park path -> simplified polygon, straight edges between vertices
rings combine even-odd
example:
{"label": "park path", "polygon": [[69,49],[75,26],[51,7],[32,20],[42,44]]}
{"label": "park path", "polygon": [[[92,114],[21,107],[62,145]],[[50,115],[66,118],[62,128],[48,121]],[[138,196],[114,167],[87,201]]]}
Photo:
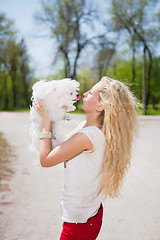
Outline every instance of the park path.
{"label": "park path", "polygon": [[[28,146],[30,142],[29,134],[29,116],[28,112],[11,113],[12,112],[0,112],[0,129],[4,134],[8,141],[12,146],[16,155],[12,160],[15,173],[12,179],[1,182],[9,184],[10,191],[0,192],[0,240],[58,240],[62,227],[62,223],[60,217],[60,212],[59,201],[61,192],[63,188],[63,163],[52,168],[46,169],[33,165],[33,156],[28,150]],[[160,180],[160,149],[159,145],[160,141],[160,117],[141,117],[139,121],[140,128],[139,139],[137,140],[134,155],[132,159],[132,165],[125,180],[122,190],[120,199],[113,200],[111,199],[104,202],[104,217],[103,226],[100,234],[97,240],[160,240],[160,190],[159,186]],[[85,115],[72,115],[72,121],[64,123],[66,133],[72,129],[80,122],[84,120]]]}

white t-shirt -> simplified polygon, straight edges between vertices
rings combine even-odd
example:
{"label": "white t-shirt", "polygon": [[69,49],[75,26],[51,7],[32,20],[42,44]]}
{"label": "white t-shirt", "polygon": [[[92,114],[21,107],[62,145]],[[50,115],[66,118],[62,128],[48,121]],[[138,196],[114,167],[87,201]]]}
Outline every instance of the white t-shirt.
{"label": "white t-shirt", "polygon": [[99,208],[102,201],[102,192],[99,193],[99,188],[100,176],[98,176],[102,163],[106,146],[105,143],[105,138],[101,130],[95,126],[89,126],[81,129],[76,132],[81,132],[87,135],[93,145],[93,150],[89,151],[84,151],[80,154],[68,161],[66,163],[64,170],[64,189],[61,196],[60,202],[61,218],[63,222],[80,223],[85,223],[88,219],[96,214]]}

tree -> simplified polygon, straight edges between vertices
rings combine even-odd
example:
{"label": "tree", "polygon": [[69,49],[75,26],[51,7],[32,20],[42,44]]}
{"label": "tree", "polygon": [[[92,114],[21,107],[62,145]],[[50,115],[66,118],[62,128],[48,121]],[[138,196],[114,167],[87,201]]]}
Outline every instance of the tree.
{"label": "tree", "polygon": [[11,109],[19,107],[24,107],[29,105],[29,83],[31,79],[30,73],[29,62],[29,58],[27,54],[27,50],[23,38],[20,42],[16,40],[16,36],[17,32],[13,29],[15,29],[13,22],[8,19],[4,14],[0,14],[0,71],[0,109]]}
{"label": "tree", "polygon": [[20,77],[22,78],[23,92],[22,92],[26,103],[27,105],[28,107],[30,103],[30,97],[29,90],[30,86],[29,84],[31,80],[31,70],[29,66],[29,57],[27,53],[27,50],[26,45],[24,39],[22,39],[20,43],[20,54],[19,58],[20,57],[19,61],[20,61],[19,65],[20,71]]}
{"label": "tree", "polygon": [[7,18],[6,17],[4,13],[0,13],[0,67],[3,61],[3,48],[5,47],[6,43],[7,40],[11,38],[15,35],[14,25],[13,21]]}
{"label": "tree", "polygon": [[[148,104],[150,95],[150,85],[152,70],[152,57],[153,59],[152,52],[151,44],[153,41],[153,34],[151,38],[151,32],[155,31],[154,32],[154,36],[160,34],[157,30],[157,26],[152,24],[148,24],[148,20],[155,23],[158,19],[153,19],[149,17],[149,13],[153,10],[153,4],[157,3],[157,0],[133,0],[124,0],[120,1],[114,0],[112,2],[113,21],[115,30],[118,31],[127,30],[131,38],[132,44],[132,52],[135,53],[135,42],[140,43],[143,49],[143,111],[145,115]],[[148,54],[148,60],[149,58],[148,71],[146,75],[146,54]],[[133,53],[133,61],[135,58]],[[133,62],[133,68],[133,70],[135,66]],[[134,70],[133,73],[134,75]]]}
{"label": "tree", "polygon": [[116,45],[117,41],[113,41],[109,40],[104,37],[105,38],[101,38],[99,44],[99,50],[96,56],[96,67],[98,62],[98,75],[99,79],[104,75],[106,74],[109,67],[111,63],[111,61],[116,52]]}
{"label": "tree", "polygon": [[6,17],[4,13],[0,13],[0,97],[1,95],[0,101],[0,105],[5,107],[3,108],[5,108],[8,106],[9,102],[9,95],[7,85],[7,78],[8,80],[7,70],[6,70],[8,66],[6,59],[5,52],[5,50],[7,43],[8,40],[13,38],[14,34],[15,34],[13,21],[7,18]]}
{"label": "tree", "polygon": [[151,101],[153,109],[157,109],[158,108],[158,104],[160,101],[160,57],[156,57],[154,58],[153,59],[153,72],[152,76],[153,75],[151,83]]}
{"label": "tree", "polygon": [[65,74],[67,77],[76,78],[77,72],[77,67],[78,61],[83,50],[96,39],[100,38],[105,34],[90,34],[90,37],[88,33],[91,27],[93,27],[93,23],[95,20],[97,9],[92,6],[87,6],[87,0],[60,0],[62,1],[56,0],[44,0],[41,2],[42,6],[42,12],[36,14],[35,17],[36,21],[37,21],[45,26],[47,26],[50,32],[50,36],[56,40],[58,47],[58,54],[64,57],[65,63]]}

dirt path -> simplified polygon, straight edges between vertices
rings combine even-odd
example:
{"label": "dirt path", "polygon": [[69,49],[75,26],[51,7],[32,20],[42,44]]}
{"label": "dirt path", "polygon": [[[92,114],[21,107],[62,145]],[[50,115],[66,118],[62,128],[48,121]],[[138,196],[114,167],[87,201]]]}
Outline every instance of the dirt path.
{"label": "dirt path", "polygon": [[[29,125],[29,117],[28,113],[16,113],[0,112],[0,131],[4,132],[4,135],[13,147],[17,156],[13,161],[15,175],[10,179],[8,191],[0,192],[0,240],[58,240],[61,230],[62,223],[60,217],[59,199],[63,186],[63,163],[50,169],[37,168],[33,163],[33,155],[29,152],[27,147],[30,141],[28,133]],[[160,149],[159,145],[160,139],[160,117],[155,117],[147,120],[143,117],[140,121],[140,135],[136,145],[136,150],[132,160],[132,166],[128,174],[122,190],[122,198],[115,200],[107,200],[104,204],[104,220],[102,229],[98,239],[103,240],[158,240],[160,239],[160,190],[159,186],[160,180]],[[65,125],[66,132],[68,132],[84,119],[85,115],[73,115],[73,120]],[[3,184],[9,183],[4,181]]]}

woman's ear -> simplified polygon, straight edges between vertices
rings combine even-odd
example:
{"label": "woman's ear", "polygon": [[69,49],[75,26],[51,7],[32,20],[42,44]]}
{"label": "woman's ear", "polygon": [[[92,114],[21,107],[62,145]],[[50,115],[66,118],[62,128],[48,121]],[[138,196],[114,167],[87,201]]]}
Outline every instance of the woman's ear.
{"label": "woman's ear", "polygon": [[99,103],[96,109],[97,112],[102,112],[104,109],[104,104],[103,103]]}

